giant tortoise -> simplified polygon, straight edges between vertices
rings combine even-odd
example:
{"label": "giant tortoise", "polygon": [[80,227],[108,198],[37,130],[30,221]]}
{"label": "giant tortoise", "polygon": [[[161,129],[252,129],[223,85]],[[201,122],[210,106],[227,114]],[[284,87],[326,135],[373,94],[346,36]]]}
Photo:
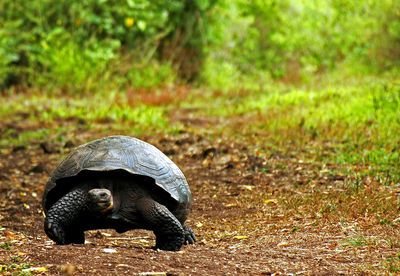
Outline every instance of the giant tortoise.
{"label": "giant tortoise", "polygon": [[138,139],[126,136],[109,136],[79,146],[74,150],[60,163],[51,176],[45,188],[42,203],[46,216],[44,224],[46,235],[58,244],[85,243],[84,231],[92,229],[114,229],[120,233],[133,229],[145,229],[152,230],[157,238],[155,247],[164,250],[179,250],[183,244],[194,243],[196,238],[191,228],[187,227],[184,223],[191,209],[192,197],[186,178],[178,167],[164,154],[154,146]]}

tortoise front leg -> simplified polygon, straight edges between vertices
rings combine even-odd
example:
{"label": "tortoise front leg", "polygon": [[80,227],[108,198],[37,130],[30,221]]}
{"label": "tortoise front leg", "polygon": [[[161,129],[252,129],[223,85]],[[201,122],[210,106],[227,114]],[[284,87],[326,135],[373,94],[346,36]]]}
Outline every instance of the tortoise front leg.
{"label": "tortoise front leg", "polygon": [[185,241],[185,231],[181,224],[178,220],[166,207],[151,199],[147,198],[142,198],[137,201],[137,210],[142,216],[145,222],[149,229],[153,231],[156,236],[156,248],[163,250],[176,251],[181,248]]}
{"label": "tortoise front leg", "polygon": [[185,242],[183,243],[188,244],[193,244],[198,241],[197,240],[197,239],[192,229],[185,225],[183,225],[183,227],[185,234]]}
{"label": "tortoise front leg", "polygon": [[57,201],[48,211],[44,223],[44,229],[48,237],[58,244],[83,243],[85,242],[84,232],[80,225],[76,225],[77,219],[86,209],[86,191],[80,189],[76,189],[68,193]]}

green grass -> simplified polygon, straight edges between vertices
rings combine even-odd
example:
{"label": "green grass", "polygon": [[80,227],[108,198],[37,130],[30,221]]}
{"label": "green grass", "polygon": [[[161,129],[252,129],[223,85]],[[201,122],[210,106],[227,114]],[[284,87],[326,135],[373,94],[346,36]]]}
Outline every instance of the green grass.
{"label": "green grass", "polygon": [[[344,128],[353,127],[357,130],[369,126],[368,130],[376,132],[379,136],[373,139],[383,139],[394,136],[399,129],[400,121],[400,84],[380,83],[371,84],[363,83],[358,86],[330,87],[319,90],[292,89],[287,92],[287,88],[276,90],[273,86],[262,92],[250,91],[241,97],[230,98],[227,106],[228,94],[205,111],[210,115],[227,117],[228,116],[246,114],[256,112],[266,115],[270,113],[279,114],[279,124],[269,123],[259,126],[273,130],[286,127],[299,126],[308,129],[319,127],[335,126]],[[346,129],[344,139],[351,137],[351,129]],[[343,129],[338,129],[339,134]]]}
{"label": "green grass", "polygon": [[14,95],[4,98],[6,104],[0,106],[0,119],[8,123],[8,127],[2,135],[0,146],[6,147],[8,145],[27,145],[33,141],[43,141],[49,137],[58,140],[65,140],[65,136],[70,132],[78,129],[97,130],[106,133],[112,131],[132,135],[149,135],[160,132],[167,133],[173,133],[177,131],[182,127],[178,124],[173,124],[169,122],[167,108],[160,106],[151,106],[138,103],[134,106],[129,105],[123,95],[112,95],[108,96],[100,95],[83,98],[77,98],[46,95],[38,96],[36,93],[24,95]]}
{"label": "green grass", "polygon": [[32,267],[32,264],[28,263],[21,263],[21,258],[18,256],[12,256],[7,262],[3,261],[0,261],[0,272],[1,272],[8,275],[23,275],[27,276],[34,275],[29,272],[24,270],[28,269]]}
{"label": "green grass", "polygon": [[[298,149],[305,151],[297,157],[315,161],[344,164],[362,164],[366,166],[371,174],[389,175],[392,182],[400,182],[400,171],[398,167],[400,160],[400,150],[398,146],[400,142],[400,82],[395,80],[363,77],[355,82],[343,83],[336,83],[316,88],[298,88],[287,85],[265,85],[263,89],[257,89],[239,92],[234,98],[231,93],[221,93],[210,103],[209,97],[215,97],[215,93],[194,102],[200,109],[200,114],[211,116],[216,116],[228,119],[237,118],[241,119],[242,123],[238,129],[237,125],[231,126],[236,135],[239,128],[242,135],[251,136],[255,134],[265,138],[265,145],[270,144],[291,150]],[[225,131],[228,126],[224,125],[221,131]]]}
{"label": "green grass", "polygon": [[0,247],[3,249],[10,250],[12,248],[12,244],[5,242],[1,244]]}
{"label": "green grass", "polygon": [[400,271],[400,253],[399,253],[395,256],[387,256],[385,260],[383,261],[382,262],[382,266],[386,269],[391,273],[399,273]]}
{"label": "green grass", "polygon": [[[20,145],[50,137],[61,140],[71,131],[78,127],[93,130],[99,130],[105,133],[116,132],[132,135],[151,135],[155,133],[175,133],[183,128],[179,123],[172,123],[168,116],[177,105],[191,108],[196,106],[196,116],[212,116],[221,118],[221,124],[214,125],[208,132],[215,136],[230,135],[244,139],[255,136],[259,147],[269,152],[280,152],[308,162],[339,164],[344,168],[343,173],[353,174],[352,167],[346,168],[346,164],[362,166],[362,176],[378,176],[381,182],[388,185],[400,182],[400,147],[400,81],[387,77],[361,77],[355,80],[350,78],[339,79],[336,75],[332,80],[316,82],[311,86],[297,87],[280,83],[266,83],[262,86],[242,84],[249,90],[239,88],[228,91],[218,92],[200,88],[198,93],[194,92],[184,97],[174,93],[174,88],[122,91],[117,89],[107,94],[100,92],[83,98],[67,96],[54,96],[50,93],[32,93],[11,95],[4,97],[6,103],[0,106],[0,119],[10,122],[38,122],[45,126],[26,128],[22,132],[12,127],[5,131],[0,146],[9,144]],[[72,121],[76,123],[65,124],[60,122]]]}
{"label": "green grass", "polygon": [[106,119],[116,120],[129,120],[134,122],[162,127],[166,124],[165,113],[161,108],[142,105],[136,107],[132,107],[123,102],[118,102],[118,97],[108,97],[100,96],[81,99],[72,98],[54,97],[50,96],[46,97],[31,95],[27,100],[23,94],[8,101],[8,104],[0,108],[0,117],[8,116],[11,114],[19,114],[28,115],[31,120],[37,119],[47,121],[54,121],[56,118],[65,119],[76,117],[91,121]]}
{"label": "green grass", "polygon": [[343,244],[345,246],[356,246],[363,247],[367,245],[367,244],[371,242],[367,240],[367,238],[361,235],[359,235],[357,236],[348,238]]}

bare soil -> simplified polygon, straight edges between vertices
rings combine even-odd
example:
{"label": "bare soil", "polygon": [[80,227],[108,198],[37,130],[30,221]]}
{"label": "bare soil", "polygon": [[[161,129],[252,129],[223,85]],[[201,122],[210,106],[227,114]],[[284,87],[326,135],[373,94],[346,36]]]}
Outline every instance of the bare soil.
{"label": "bare soil", "polygon": [[[293,183],[301,185],[311,180],[322,186],[337,186],[344,180],[339,176],[328,178],[319,174],[314,165],[303,163],[295,158],[279,154],[264,154],[249,141],[221,138],[212,139],[189,132],[174,136],[158,137],[140,137],[161,149],[180,167],[186,176],[194,197],[193,208],[187,224],[193,228],[198,240],[197,244],[184,246],[179,252],[168,252],[150,249],[156,243],[152,232],[137,230],[119,234],[111,230],[97,230],[86,233],[87,242],[83,245],[56,246],[43,232],[44,216],[41,205],[41,196],[48,177],[65,155],[82,142],[104,136],[80,129],[76,134],[76,140],[63,143],[43,141],[24,147],[4,149],[0,157],[0,258],[3,274],[22,273],[22,264],[30,264],[25,273],[37,275],[252,275],[337,275],[372,274],[374,266],[381,266],[386,256],[397,255],[398,249],[378,242],[375,246],[346,246],[345,241],[354,236],[360,223],[359,218],[354,218],[354,224],[343,223],[328,216],[319,218],[299,215],[288,211],[283,203],[298,192]],[[377,227],[362,230],[370,236],[381,236]],[[399,234],[396,229],[389,233],[386,228],[385,237]]]}

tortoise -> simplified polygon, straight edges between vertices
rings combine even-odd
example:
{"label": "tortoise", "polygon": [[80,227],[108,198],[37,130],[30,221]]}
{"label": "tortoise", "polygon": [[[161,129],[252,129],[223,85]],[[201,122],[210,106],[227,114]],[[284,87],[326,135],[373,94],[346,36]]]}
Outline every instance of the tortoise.
{"label": "tortoise", "polygon": [[136,138],[118,135],[101,138],[79,146],[68,155],[58,166],[49,179],[45,188],[42,201],[42,205],[46,215],[44,225],[44,229],[47,236],[58,244],[84,243],[85,239],[84,231],[96,229],[114,229],[119,233],[134,229],[143,229],[152,230],[157,238],[155,248],[174,251],[178,250],[185,244],[192,244],[197,241],[193,230],[184,224],[191,209],[192,199],[191,192],[185,177],[179,168],[163,153],[154,146]]}

